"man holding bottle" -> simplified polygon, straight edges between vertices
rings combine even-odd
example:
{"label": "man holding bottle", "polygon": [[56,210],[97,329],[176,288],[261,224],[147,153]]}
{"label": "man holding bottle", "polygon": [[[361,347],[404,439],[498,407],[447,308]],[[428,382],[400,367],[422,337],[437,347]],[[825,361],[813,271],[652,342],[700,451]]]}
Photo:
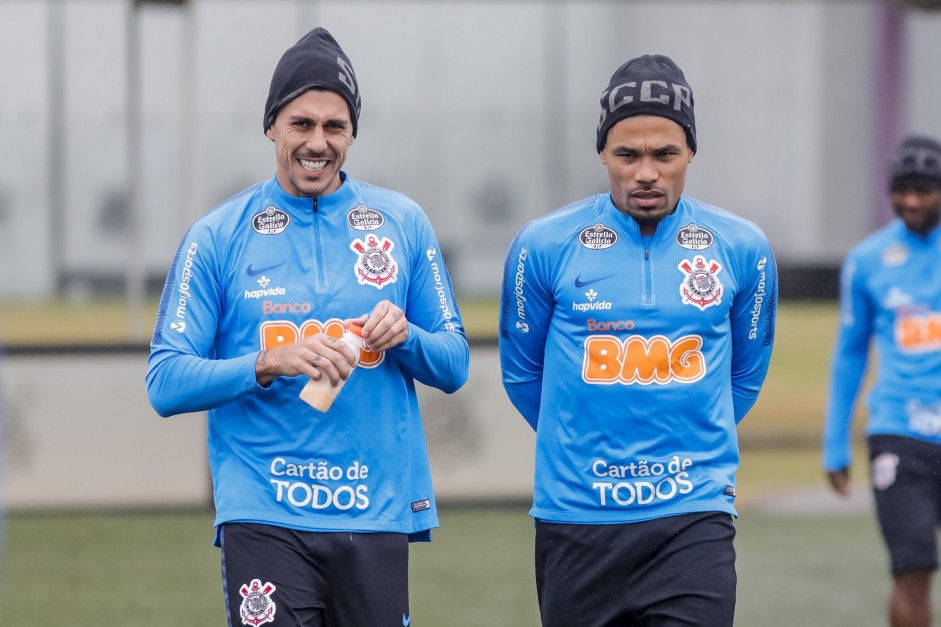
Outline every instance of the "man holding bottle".
{"label": "man holding bottle", "polygon": [[[430,529],[439,526],[414,381],[453,393],[467,380],[469,353],[457,304],[432,227],[420,207],[403,195],[349,178],[341,169],[359,128],[360,93],[350,60],[327,30],[317,27],[284,53],[275,70],[265,108],[264,132],[275,144],[277,175],[234,196],[190,226],[170,268],[153,337],[147,379],[148,398],[161,416],[208,410],[208,442],[216,511],[216,543],[221,549],[225,596],[231,624],[312,626],[408,625],[408,541],[430,539]],[[307,381],[325,379],[345,388],[324,414],[298,398]],[[365,344],[359,355],[339,338],[352,322],[361,325]]]}

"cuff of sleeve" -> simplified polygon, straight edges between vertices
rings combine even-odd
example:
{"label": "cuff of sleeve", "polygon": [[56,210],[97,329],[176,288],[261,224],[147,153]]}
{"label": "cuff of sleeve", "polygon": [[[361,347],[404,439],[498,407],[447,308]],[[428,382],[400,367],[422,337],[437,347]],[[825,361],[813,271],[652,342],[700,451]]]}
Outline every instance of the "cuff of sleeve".
{"label": "cuff of sleeve", "polygon": [[423,331],[419,327],[408,321],[408,336],[403,343],[391,349],[394,351],[399,351],[407,353],[411,353],[415,350],[418,343],[418,334]]}
{"label": "cuff of sleeve", "polygon": [[243,384],[242,388],[247,391],[264,391],[271,389],[271,384],[264,386],[258,383],[255,370],[256,362],[261,350],[238,358],[235,361],[243,378]]}

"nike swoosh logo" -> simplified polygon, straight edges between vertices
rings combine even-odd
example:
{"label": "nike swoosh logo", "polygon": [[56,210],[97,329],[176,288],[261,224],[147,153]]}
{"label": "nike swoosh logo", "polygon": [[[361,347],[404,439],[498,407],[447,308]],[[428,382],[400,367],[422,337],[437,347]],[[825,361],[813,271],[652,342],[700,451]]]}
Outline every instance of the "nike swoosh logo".
{"label": "nike swoosh logo", "polygon": [[575,288],[581,288],[602,281],[613,276],[614,275],[609,275],[599,278],[582,281],[580,275],[575,279]]}
{"label": "nike swoosh logo", "polygon": [[253,277],[265,272],[279,267],[286,262],[282,262],[277,264],[258,269],[254,269],[250,263],[249,267],[247,269],[248,276]]}

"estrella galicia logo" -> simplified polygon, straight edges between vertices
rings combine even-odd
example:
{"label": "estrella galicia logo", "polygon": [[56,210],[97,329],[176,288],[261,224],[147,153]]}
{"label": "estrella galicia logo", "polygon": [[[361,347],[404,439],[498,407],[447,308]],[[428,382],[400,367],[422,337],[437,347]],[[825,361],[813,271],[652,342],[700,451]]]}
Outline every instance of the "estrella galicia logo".
{"label": "estrella galicia logo", "polygon": [[254,277],[259,275],[263,273],[277,268],[284,265],[285,261],[280,263],[260,268],[254,268],[252,264],[249,264],[246,272],[249,277]]}
{"label": "estrella galicia logo", "polygon": [[679,246],[689,250],[703,250],[709,248],[714,242],[714,235],[708,230],[699,226],[694,223],[690,224],[678,231],[676,237],[676,241]]}
{"label": "estrella galicia logo", "polygon": [[350,210],[347,215],[347,221],[351,228],[361,231],[373,231],[384,225],[384,218],[382,214],[361,204]]}
{"label": "estrella galicia logo", "polygon": [[287,213],[278,209],[272,205],[267,207],[265,210],[253,216],[252,221],[252,226],[254,230],[260,234],[267,235],[274,235],[282,233],[290,223],[290,218]]}
{"label": "estrella galicia logo", "polygon": [[617,233],[612,229],[599,222],[594,225],[584,229],[580,232],[578,238],[581,244],[586,248],[593,250],[600,250],[609,248],[615,245],[618,239]]}
{"label": "estrella galicia logo", "polygon": [[910,253],[908,247],[903,244],[895,244],[883,250],[882,257],[882,264],[888,267],[896,267],[902,265],[908,260]]}

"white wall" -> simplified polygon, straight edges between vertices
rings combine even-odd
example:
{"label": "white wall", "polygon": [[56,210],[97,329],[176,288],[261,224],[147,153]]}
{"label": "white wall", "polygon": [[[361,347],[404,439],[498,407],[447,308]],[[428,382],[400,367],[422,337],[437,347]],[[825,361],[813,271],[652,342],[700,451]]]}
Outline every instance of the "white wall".
{"label": "white wall", "polygon": [[[606,188],[606,179],[593,148],[599,96],[616,66],[643,52],[669,54],[682,66],[694,90],[700,149],[689,175],[687,193],[754,219],[766,230],[782,262],[835,262],[885,215],[876,153],[881,106],[897,109],[898,134],[914,129],[941,135],[936,103],[941,95],[933,61],[941,56],[941,13],[901,12],[900,93],[879,94],[878,60],[883,51],[878,28],[890,0],[852,2],[749,0],[528,1],[322,0],[192,0],[189,9],[147,6],[140,11],[142,105],[141,242],[132,249],[124,232],[103,218],[108,194],[122,193],[128,177],[125,28],[129,3],[122,0],[6,0],[0,3],[0,58],[18,60],[0,66],[0,262],[18,271],[0,280],[0,297],[47,296],[53,288],[52,253],[60,254],[68,270],[120,274],[137,255],[150,274],[161,277],[188,223],[228,196],[274,172],[273,151],[260,126],[270,75],[281,53],[314,24],[328,26],[351,57],[364,95],[360,133],[346,168],[353,176],[405,192],[423,205],[433,220],[460,292],[494,293],[498,290],[502,258],[512,236],[526,220]],[[50,140],[49,23],[58,6],[63,20],[63,132]],[[64,245],[51,250],[50,196],[56,188],[64,195]]]}

